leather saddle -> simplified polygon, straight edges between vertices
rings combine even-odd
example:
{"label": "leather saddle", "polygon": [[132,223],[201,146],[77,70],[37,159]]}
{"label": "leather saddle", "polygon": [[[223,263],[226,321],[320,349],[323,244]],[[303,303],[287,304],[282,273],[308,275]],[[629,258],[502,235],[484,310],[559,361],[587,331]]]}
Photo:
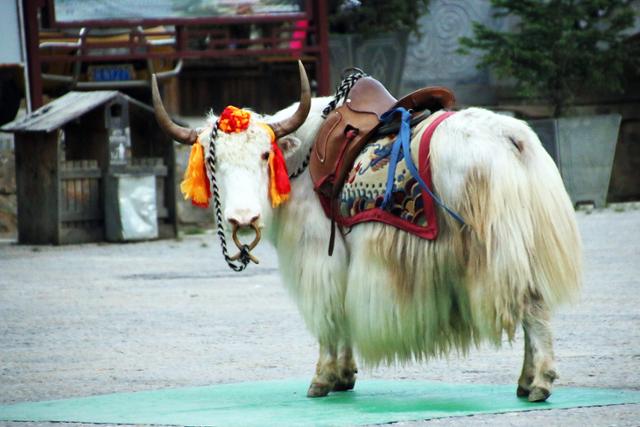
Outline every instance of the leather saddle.
{"label": "leather saddle", "polygon": [[397,101],[380,82],[370,77],[363,77],[356,81],[343,104],[328,115],[318,133],[310,158],[309,169],[316,192],[320,195],[324,210],[330,218],[335,219],[331,201],[339,195],[347,175],[351,169],[355,160],[367,143],[375,139],[381,124],[380,117],[388,110],[399,107],[403,107],[416,113],[426,110],[433,112],[438,110],[451,108],[455,102],[454,94],[450,90],[443,87],[426,87],[413,92]]}

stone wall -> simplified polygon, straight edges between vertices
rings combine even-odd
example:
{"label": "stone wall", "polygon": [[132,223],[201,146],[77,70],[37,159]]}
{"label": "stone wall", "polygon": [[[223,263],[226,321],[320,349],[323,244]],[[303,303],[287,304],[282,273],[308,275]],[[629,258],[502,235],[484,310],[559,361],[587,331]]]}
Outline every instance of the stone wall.
{"label": "stone wall", "polygon": [[461,55],[456,52],[459,47],[459,37],[473,37],[472,23],[476,21],[495,28],[503,28],[507,23],[493,19],[490,0],[434,0],[430,3],[429,12],[420,19],[421,37],[412,36],[409,42],[402,83],[402,95],[426,86],[447,86],[456,93],[458,104],[492,105],[496,103],[497,92],[496,83],[488,71],[476,69],[479,54]]}
{"label": "stone wall", "polygon": [[17,235],[17,205],[16,192],[15,169],[15,159],[13,145],[13,136],[5,134],[0,134],[0,236],[5,237],[12,237]]}

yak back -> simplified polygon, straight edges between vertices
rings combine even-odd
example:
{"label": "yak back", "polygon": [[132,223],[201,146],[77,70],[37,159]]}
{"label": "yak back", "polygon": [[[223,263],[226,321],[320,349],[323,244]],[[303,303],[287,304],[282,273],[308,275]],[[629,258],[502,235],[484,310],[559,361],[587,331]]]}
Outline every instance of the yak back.
{"label": "yak back", "polygon": [[340,193],[345,179],[355,160],[365,145],[374,139],[377,131],[381,124],[380,117],[391,108],[402,107],[415,112],[426,110],[434,111],[451,108],[456,101],[452,91],[442,87],[426,87],[411,93],[397,101],[380,82],[371,77],[363,77],[356,81],[344,103],[331,112],[326,118],[318,133],[310,156],[309,169],[315,190],[319,195],[328,217],[333,217],[330,207],[332,201]]}

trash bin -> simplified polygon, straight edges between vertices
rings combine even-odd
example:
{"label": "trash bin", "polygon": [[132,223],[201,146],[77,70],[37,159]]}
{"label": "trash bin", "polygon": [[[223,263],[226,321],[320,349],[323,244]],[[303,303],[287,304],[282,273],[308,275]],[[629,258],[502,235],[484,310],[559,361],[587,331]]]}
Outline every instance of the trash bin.
{"label": "trash bin", "polygon": [[116,242],[153,239],[158,237],[157,205],[156,200],[156,180],[155,175],[112,174],[107,179],[105,211],[105,237],[107,241]]}

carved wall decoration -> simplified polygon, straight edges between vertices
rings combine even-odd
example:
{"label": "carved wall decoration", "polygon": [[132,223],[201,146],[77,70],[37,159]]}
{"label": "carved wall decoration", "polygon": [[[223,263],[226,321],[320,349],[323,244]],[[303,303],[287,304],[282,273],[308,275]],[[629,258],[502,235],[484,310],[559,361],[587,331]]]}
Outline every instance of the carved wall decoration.
{"label": "carved wall decoration", "polygon": [[456,52],[459,47],[459,39],[464,36],[473,37],[473,22],[477,21],[497,28],[500,23],[493,18],[490,0],[434,0],[430,3],[429,12],[420,19],[422,39],[412,36],[409,42],[402,83],[403,93],[430,85],[445,85],[455,90],[459,101],[476,103],[485,102],[492,97],[488,71],[477,70],[478,54],[462,55]]}

